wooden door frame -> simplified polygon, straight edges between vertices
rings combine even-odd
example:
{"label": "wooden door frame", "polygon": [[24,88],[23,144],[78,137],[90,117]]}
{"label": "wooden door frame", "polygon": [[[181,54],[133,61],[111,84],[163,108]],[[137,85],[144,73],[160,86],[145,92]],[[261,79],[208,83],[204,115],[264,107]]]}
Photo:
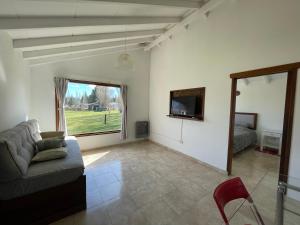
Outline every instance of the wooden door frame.
{"label": "wooden door frame", "polygon": [[230,176],[232,172],[233,144],[234,125],[235,119],[236,102],[237,80],[240,79],[249,78],[261,76],[277,74],[282,73],[287,73],[286,95],[285,100],[284,121],[282,135],[282,148],[280,160],[280,165],[279,174],[284,176],[280,176],[279,179],[284,181],[288,174],[289,168],[289,162],[291,145],[293,125],[294,111],[296,93],[297,79],[297,73],[300,66],[300,62],[296,62],[298,63],[294,63],[271,67],[236,73],[231,74],[230,77],[232,79],[231,92],[230,119],[229,130],[228,147],[227,168],[227,172]]}

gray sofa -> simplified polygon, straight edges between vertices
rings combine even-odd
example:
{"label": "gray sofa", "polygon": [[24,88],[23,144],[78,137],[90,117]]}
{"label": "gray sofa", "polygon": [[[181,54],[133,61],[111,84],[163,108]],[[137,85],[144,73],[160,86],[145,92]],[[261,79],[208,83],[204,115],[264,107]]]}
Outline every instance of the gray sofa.
{"label": "gray sofa", "polygon": [[[44,215],[34,216],[22,219],[22,224],[27,224],[23,221],[28,219],[28,224],[45,224],[70,213],[62,213],[62,211],[77,211],[86,207],[85,198],[85,185],[84,166],[79,146],[75,137],[66,137],[66,141],[68,150],[68,154],[65,158],[36,163],[30,163],[35,151],[34,150],[35,143],[43,138],[48,138],[56,135],[56,132],[52,132],[40,133],[38,123],[35,119],[22,123],[11,129],[0,133],[0,210],[8,215],[10,213],[18,213],[17,208],[13,205],[19,202],[20,204],[28,204],[28,208],[33,207],[33,208],[42,206],[47,207],[47,201],[52,208],[55,208],[54,200],[59,204],[57,201],[67,201],[72,198],[69,202],[60,203],[65,207],[57,207],[56,211],[45,213],[39,212]],[[79,191],[78,195],[83,195],[79,198],[71,195],[73,189],[74,193]],[[47,199],[52,196],[60,196],[64,199]],[[61,193],[65,191],[69,193]],[[74,210],[70,210],[73,206]],[[26,214],[21,212],[23,216]]]}

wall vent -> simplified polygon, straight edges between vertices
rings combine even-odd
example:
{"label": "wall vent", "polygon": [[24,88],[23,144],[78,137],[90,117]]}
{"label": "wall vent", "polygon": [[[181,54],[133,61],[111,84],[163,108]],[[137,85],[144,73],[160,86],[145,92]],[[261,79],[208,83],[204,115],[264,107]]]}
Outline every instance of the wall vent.
{"label": "wall vent", "polygon": [[149,122],[147,121],[137,121],[135,125],[135,137],[138,138],[147,138],[149,135]]}

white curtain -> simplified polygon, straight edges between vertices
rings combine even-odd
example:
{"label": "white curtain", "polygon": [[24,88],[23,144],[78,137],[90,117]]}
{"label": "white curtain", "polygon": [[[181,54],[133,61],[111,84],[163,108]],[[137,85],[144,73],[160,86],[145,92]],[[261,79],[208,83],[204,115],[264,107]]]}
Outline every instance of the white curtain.
{"label": "white curtain", "polygon": [[58,103],[58,117],[59,115],[58,121],[59,119],[58,127],[58,131],[64,131],[66,136],[67,136],[67,130],[65,116],[64,106],[66,93],[67,93],[68,85],[68,80],[65,78],[55,77],[54,79],[55,87],[55,91]]}
{"label": "white curtain", "polygon": [[120,94],[121,94],[122,112],[122,116],[121,133],[121,139],[123,140],[127,139],[127,107],[127,86],[125,85],[121,85]]}

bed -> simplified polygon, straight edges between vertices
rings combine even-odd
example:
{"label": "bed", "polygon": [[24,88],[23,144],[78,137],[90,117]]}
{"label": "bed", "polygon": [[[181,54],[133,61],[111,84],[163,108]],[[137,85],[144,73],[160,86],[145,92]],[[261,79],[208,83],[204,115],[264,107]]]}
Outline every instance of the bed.
{"label": "bed", "polygon": [[246,113],[236,112],[235,115],[234,139],[233,148],[233,153],[235,154],[243,150],[252,145],[256,145],[257,143],[257,135],[256,131],[257,123],[257,113]]}

